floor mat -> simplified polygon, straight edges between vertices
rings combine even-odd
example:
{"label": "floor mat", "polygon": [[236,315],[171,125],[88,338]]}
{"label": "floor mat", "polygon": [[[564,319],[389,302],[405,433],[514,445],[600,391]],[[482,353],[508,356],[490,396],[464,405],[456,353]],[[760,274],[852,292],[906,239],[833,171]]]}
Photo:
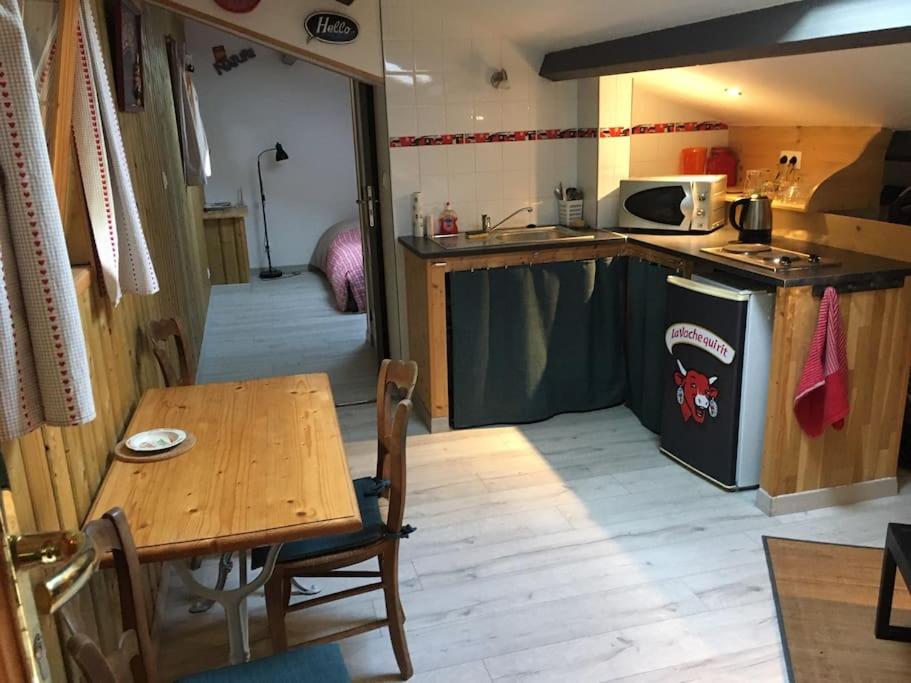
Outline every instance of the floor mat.
{"label": "floor mat", "polygon": [[[911,681],[911,644],[877,639],[874,634],[874,620],[880,580],[882,549],[764,537],[767,561],[775,598],[784,649],[791,680],[797,683],[817,681]],[[891,623],[897,625],[911,625],[911,598],[903,581],[897,576]]]}

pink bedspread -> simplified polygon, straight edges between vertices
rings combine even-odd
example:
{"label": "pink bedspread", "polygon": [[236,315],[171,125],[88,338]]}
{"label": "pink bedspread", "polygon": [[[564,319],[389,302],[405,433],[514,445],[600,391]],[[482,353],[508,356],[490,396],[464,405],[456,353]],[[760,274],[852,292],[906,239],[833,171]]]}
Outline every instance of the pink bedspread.
{"label": "pink bedspread", "polygon": [[366,288],[361,239],[359,229],[353,228],[340,233],[334,240],[329,247],[326,263],[326,273],[335,295],[336,307],[341,311],[366,312]]}

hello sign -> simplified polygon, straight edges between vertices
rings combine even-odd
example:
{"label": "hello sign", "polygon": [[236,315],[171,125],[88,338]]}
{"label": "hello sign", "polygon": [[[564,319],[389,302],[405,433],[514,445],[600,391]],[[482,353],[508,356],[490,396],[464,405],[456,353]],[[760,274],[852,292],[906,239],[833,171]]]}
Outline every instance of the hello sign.
{"label": "hello sign", "polygon": [[359,31],[358,23],[349,16],[340,13],[329,11],[320,11],[310,14],[305,21],[305,28],[308,34],[308,42],[314,39],[324,43],[339,44],[351,43],[357,38]]}

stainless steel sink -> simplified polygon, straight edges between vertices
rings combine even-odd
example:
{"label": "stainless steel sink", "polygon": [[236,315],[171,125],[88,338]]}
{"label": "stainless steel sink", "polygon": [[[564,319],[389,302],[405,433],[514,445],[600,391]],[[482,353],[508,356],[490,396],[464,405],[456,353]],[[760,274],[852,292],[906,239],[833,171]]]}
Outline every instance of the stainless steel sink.
{"label": "stainless steel sink", "polygon": [[460,233],[449,236],[445,235],[433,237],[432,240],[446,249],[454,249],[476,247],[488,247],[503,246],[511,244],[534,244],[557,241],[589,241],[594,239],[597,234],[593,231],[577,231],[561,226],[535,226],[537,227],[501,228],[482,236],[478,235],[468,237],[469,233]]}

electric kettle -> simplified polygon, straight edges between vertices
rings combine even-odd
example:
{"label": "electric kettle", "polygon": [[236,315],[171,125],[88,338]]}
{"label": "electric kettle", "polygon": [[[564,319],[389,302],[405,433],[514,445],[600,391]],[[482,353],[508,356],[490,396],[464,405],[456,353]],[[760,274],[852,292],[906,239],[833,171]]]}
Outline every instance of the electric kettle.
{"label": "electric kettle", "polygon": [[[729,209],[729,221],[739,232],[739,241],[745,243],[760,243],[767,244],[771,243],[772,219],[772,212],[771,199],[763,195],[754,194],[748,197],[731,202]],[[737,207],[741,207],[738,220]]]}

